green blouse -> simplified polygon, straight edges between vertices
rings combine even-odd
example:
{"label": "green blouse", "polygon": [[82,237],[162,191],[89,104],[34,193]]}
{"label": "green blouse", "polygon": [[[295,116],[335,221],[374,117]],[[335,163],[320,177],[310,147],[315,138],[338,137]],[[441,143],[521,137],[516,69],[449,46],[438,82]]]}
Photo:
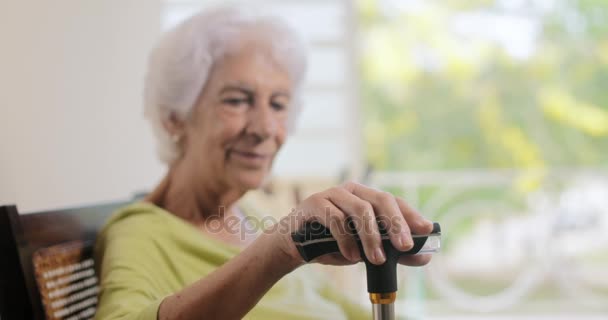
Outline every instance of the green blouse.
{"label": "green blouse", "polygon": [[[241,249],[207,236],[185,221],[155,205],[144,202],[136,202],[120,210],[113,215],[102,230],[98,238],[95,250],[97,265],[100,277],[100,291],[98,308],[95,319],[102,320],[125,319],[156,320],[159,306],[163,299],[205,276],[239,253]],[[307,266],[303,266],[283,278],[273,286],[252,310],[243,319],[260,319],[269,320],[278,319],[369,319],[371,314],[366,308],[349,300],[325,282]]]}

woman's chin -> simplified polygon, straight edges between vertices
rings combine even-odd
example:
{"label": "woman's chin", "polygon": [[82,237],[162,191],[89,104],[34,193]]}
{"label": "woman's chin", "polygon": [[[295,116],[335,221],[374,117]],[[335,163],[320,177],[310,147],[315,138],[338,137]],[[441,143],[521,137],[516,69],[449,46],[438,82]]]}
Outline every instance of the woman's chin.
{"label": "woman's chin", "polygon": [[235,182],[239,185],[241,189],[247,190],[251,190],[261,188],[266,180],[268,172],[267,171],[259,172],[255,171],[253,172],[240,172],[235,178]]}

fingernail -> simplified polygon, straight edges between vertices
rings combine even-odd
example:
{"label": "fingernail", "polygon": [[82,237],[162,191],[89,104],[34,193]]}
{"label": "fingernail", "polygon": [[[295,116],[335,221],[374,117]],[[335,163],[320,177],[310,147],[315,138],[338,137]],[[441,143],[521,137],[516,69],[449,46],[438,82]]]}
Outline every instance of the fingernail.
{"label": "fingernail", "polygon": [[378,264],[382,264],[384,263],[386,259],[383,252],[381,248],[376,248],[374,251],[373,255],[374,261]]}
{"label": "fingernail", "polygon": [[355,249],[352,249],[350,254],[351,260],[351,261],[355,262],[356,261],[360,261],[361,259],[360,252],[358,248],[353,248]]}
{"label": "fingernail", "polygon": [[397,236],[398,249],[401,250],[403,250],[405,245],[404,243],[404,239],[402,235],[403,234],[401,234]]}
{"label": "fingernail", "polygon": [[400,236],[400,241],[402,244],[402,249],[407,250],[411,249],[413,247],[413,243],[411,237],[405,233],[401,233]]}

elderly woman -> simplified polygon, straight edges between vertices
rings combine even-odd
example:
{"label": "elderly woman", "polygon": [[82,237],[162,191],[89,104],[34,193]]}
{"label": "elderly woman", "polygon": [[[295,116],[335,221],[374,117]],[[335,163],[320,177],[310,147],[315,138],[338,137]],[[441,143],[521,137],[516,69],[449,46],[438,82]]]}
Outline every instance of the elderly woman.
{"label": "elderly woman", "polygon": [[[382,264],[385,260],[376,218],[386,223],[392,244],[401,251],[412,248],[411,233],[429,233],[433,226],[402,200],[391,195],[356,183],[349,183],[317,193],[302,201],[298,207],[273,226],[257,234],[234,233],[233,224],[243,222],[253,214],[238,201],[245,193],[262,185],[268,175],[275,157],[285,141],[298,107],[298,98],[306,63],[301,42],[291,29],[275,18],[256,16],[237,9],[223,8],[201,13],[187,20],[165,35],[151,54],[145,89],[145,112],[155,129],[161,158],[168,166],[166,177],[148,197],[117,212],[108,222],[99,237],[96,250],[100,263],[101,291],[96,319],[297,319],[367,319],[369,314],[303,268],[296,271],[304,263],[289,235],[308,221],[316,220],[330,228],[337,240],[341,254],[321,257],[316,262],[335,265],[352,264],[362,259],[354,237],[344,230],[348,219],[355,221],[366,257],[373,263]],[[423,255],[405,258],[399,262],[410,265],[424,265],[431,258]]]}

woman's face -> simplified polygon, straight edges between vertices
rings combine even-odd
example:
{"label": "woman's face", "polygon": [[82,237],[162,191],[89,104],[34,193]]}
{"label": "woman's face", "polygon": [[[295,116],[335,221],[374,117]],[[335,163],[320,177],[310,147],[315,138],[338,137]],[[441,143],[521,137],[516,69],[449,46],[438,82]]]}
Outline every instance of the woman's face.
{"label": "woman's face", "polygon": [[201,179],[209,179],[224,186],[246,190],[260,187],[271,168],[274,159],[286,138],[288,112],[291,102],[292,82],[287,72],[273,60],[269,49],[253,44],[243,46],[241,50],[227,56],[213,66],[207,81],[190,118],[186,123],[182,160],[188,164],[190,172]]}

